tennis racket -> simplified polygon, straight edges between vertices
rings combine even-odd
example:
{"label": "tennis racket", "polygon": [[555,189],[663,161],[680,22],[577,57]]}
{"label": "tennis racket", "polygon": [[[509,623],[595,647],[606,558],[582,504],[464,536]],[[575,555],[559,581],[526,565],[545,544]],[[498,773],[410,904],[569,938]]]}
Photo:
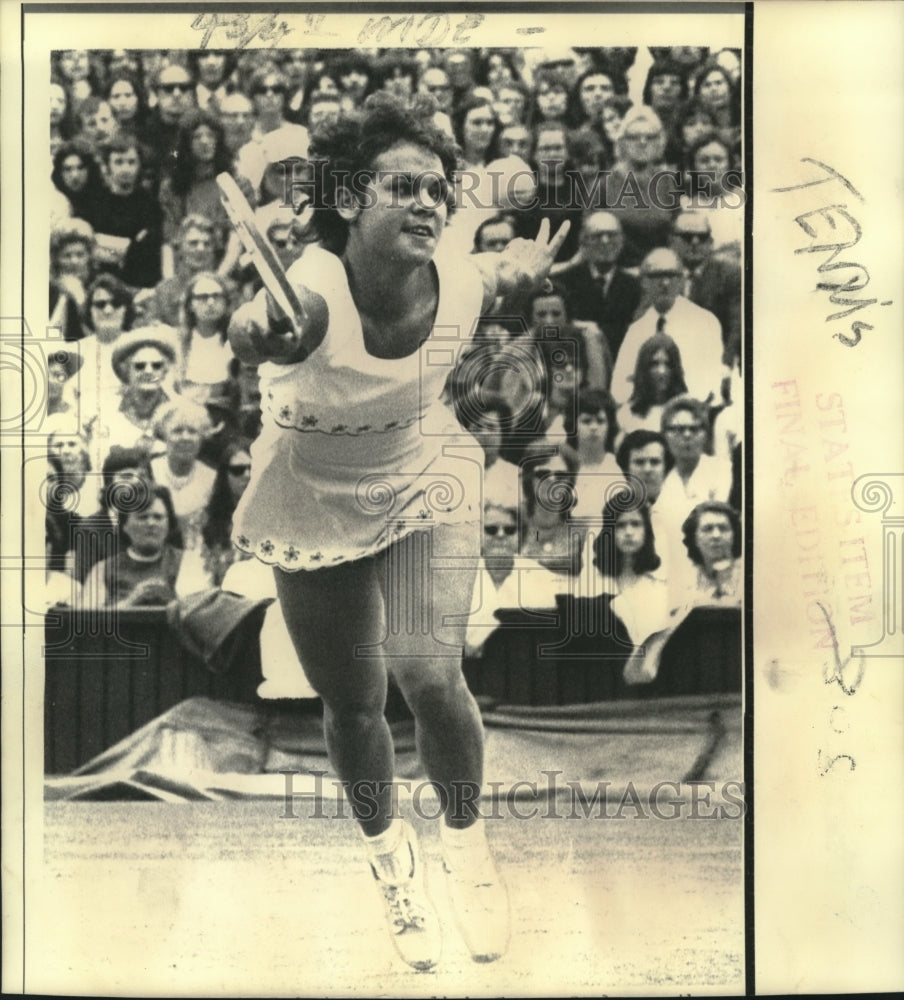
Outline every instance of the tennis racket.
{"label": "tennis racket", "polygon": [[216,176],[223,206],[244,248],[267,290],[288,318],[294,322],[296,333],[300,333],[305,311],[289,281],[275,250],[258,227],[252,210],[233,177],[225,172]]}

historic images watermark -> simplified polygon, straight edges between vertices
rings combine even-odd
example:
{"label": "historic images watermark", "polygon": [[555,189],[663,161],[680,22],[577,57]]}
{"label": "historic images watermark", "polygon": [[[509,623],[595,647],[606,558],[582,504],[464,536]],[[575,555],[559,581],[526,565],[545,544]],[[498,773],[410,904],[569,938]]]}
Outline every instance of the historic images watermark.
{"label": "historic images watermark", "polygon": [[[638,787],[632,780],[622,784],[602,780],[592,784],[565,778],[561,770],[542,770],[538,780],[488,781],[484,788],[474,782],[454,782],[452,815],[464,818],[472,816],[487,820],[511,818],[518,820],[549,819],[625,820],[630,819],[684,820],[741,819],[746,813],[743,782],[735,779],[721,782],[664,780]],[[351,783],[328,778],[328,771],[303,771],[280,768],[285,780],[282,819],[344,819],[351,816],[349,801],[355,801],[358,817],[366,819],[369,808],[376,815],[379,793],[386,791],[386,783],[367,781]],[[445,813],[431,781],[396,780],[390,783],[393,817],[401,817],[400,798],[404,796],[415,815],[424,820],[436,820]],[[305,789],[296,788],[296,778],[304,778]]]}

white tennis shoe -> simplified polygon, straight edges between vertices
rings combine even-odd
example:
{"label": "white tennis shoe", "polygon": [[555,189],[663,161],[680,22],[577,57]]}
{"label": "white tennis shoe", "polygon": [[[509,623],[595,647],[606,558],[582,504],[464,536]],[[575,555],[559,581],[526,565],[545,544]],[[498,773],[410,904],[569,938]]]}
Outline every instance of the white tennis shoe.
{"label": "white tennis shoe", "polygon": [[507,951],[510,933],[510,912],[508,892],[487,845],[476,856],[474,851],[444,851],[444,866],[450,900],[458,928],[475,962],[489,963],[498,959]]}
{"label": "white tennis shoe", "polygon": [[371,862],[371,869],[383,901],[389,932],[399,956],[409,965],[420,972],[432,969],[439,961],[442,943],[439,919],[424,889],[422,874],[416,858],[413,831],[406,824],[403,846],[392,856],[384,856],[378,859],[378,865],[393,874],[381,876],[375,864]]}

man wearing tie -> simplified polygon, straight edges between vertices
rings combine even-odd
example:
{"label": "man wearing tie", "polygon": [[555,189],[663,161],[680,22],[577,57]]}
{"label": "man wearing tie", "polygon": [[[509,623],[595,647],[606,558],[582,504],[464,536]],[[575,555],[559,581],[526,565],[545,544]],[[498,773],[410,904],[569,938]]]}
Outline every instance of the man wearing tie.
{"label": "man wearing tie", "polygon": [[737,263],[713,253],[713,240],[709,221],[704,213],[686,209],[677,216],[672,230],[671,247],[678,255],[685,269],[685,280],[682,294],[692,302],[713,313],[718,319],[722,328],[723,344],[723,362],[732,369],[739,363],[741,340],[741,269]]}
{"label": "man wearing tie", "polygon": [[[621,224],[615,213],[607,211],[593,211],[586,216],[581,230],[578,263],[566,270],[562,268],[557,280],[566,292],[573,320],[591,320],[602,329],[613,357],[617,356],[623,340],[640,302],[640,286],[636,278],[618,266],[618,261],[624,242]],[[553,274],[560,270],[554,266]]]}
{"label": "man wearing tie", "polygon": [[722,364],[722,335],[720,323],[714,314],[700,307],[681,294],[684,272],[678,257],[672,249],[655,248],[644,259],[640,272],[643,300],[650,304],[646,310],[628,329],[616,359],[610,391],[618,404],[630,400],[638,351],[644,342],[657,333],[665,333],[674,340],[679,348],[689,395],[716,407],[721,403],[723,379],[729,374]]}

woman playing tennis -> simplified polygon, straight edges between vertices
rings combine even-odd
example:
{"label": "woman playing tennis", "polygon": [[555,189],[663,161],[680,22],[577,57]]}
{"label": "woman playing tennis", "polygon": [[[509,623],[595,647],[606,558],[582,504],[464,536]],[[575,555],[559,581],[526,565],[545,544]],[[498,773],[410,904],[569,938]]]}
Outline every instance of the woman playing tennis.
{"label": "woman playing tennis", "polygon": [[287,272],[303,308],[293,324],[266,293],[235,316],[229,337],[240,360],[259,365],[263,429],[252,449],[252,478],[235,513],[233,538],[238,547],[273,565],[285,620],[308,679],[323,701],[327,750],[358,822],[398,953],[414,969],[429,969],[438,962],[441,945],[439,922],[424,889],[414,830],[393,811],[394,746],[384,711],[390,669],[415,718],[418,752],[441,801],[444,866],[456,920],[475,961],[493,961],[505,951],[509,934],[508,896],[489,849],[476,801],[483,782],[483,732],[479,710],[462,676],[461,657],[480,547],[482,452],[440,399],[449,369],[450,349],[465,345],[483,309],[501,295],[541,285],[568,231],[565,225],[550,239],[546,223],[535,240],[515,239],[503,253],[446,258],[439,247],[450,211],[457,150],[450,138],[434,126],[430,100],[407,105],[382,93],[369,99],[360,115],[342,119],[312,137],[310,156],[316,161],[313,224],[319,238]]}

